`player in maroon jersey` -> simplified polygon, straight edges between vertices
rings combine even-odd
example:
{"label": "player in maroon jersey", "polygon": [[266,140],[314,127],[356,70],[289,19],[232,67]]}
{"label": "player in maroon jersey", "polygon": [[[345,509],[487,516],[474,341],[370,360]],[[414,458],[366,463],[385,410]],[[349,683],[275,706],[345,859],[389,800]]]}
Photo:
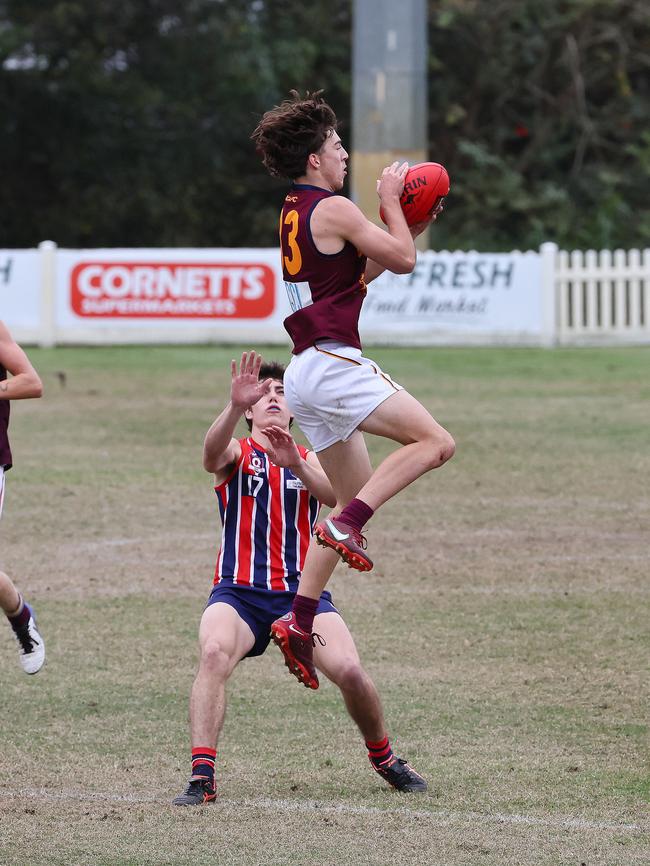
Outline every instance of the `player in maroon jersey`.
{"label": "player in maroon jersey", "polygon": [[[13,466],[8,433],[11,400],[41,397],[43,384],[24,351],[13,339],[5,324],[0,321],[0,516],[3,507],[5,474]],[[8,575],[0,571],[0,606],[8,619],[18,643],[21,665],[26,674],[36,674],[45,662],[44,642],[37,628],[33,612],[16,588]],[[7,372],[11,373],[11,378],[7,378]]]}
{"label": "player in maroon jersey", "polygon": [[[301,670],[306,667],[314,678],[310,636],[315,608],[340,555],[352,567],[365,572],[373,567],[361,530],[377,508],[427,471],[443,465],[454,454],[455,444],[449,433],[435,421],[426,409],[362,353],[357,324],[367,285],[386,269],[398,273],[410,273],[416,262],[414,239],[429,223],[408,227],[399,202],[408,165],[395,163],[385,168],[376,185],[388,231],[372,224],[352,201],[338,194],[345,182],[348,155],[336,130],[336,115],[317,92],[302,98],[293,90],[291,98],[265,113],[252,136],[270,174],[293,181],[284,203],[279,226],[284,279],[293,313],[283,322],[294,344],[293,357],[285,376],[286,401],[317,455],[336,493],[337,506],[329,517],[315,526],[315,540],[323,549],[311,544],[290,618],[273,623],[273,633],[295,675],[302,680]],[[373,472],[362,433],[367,432],[394,440],[402,445]]]}
{"label": "player in maroon jersey", "polygon": [[[172,802],[183,807],[215,800],[214,772],[217,742],[224,718],[226,682],[241,659],[262,654],[269,642],[271,622],[289,611],[321,501],[334,505],[334,493],[314,453],[296,445],[289,430],[292,421],[283,393],[283,368],[277,364],[261,365],[261,357],[254,352],[243,354],[238,372],[233,360],[231,400],[207,433],[204,446],[204,468],[214,475],[223,529],[213,588],[199,627],[200,661],[190,700],[192,775],[185,791]],[[426,791],[426,782],[402,759],[395,756],[388,741],[380,699],[372,681],[361,665],[355,644],[328,591],[320,596],[315,625],[317,632],[314,662],[340,689],[348,711],[364,737],[372,767],[396,789],[407,792]],[[241,415],[245,414],[251,435],[242,439],[232,438]],[[274,428],[267,434],[262,431],[272,419]]]}

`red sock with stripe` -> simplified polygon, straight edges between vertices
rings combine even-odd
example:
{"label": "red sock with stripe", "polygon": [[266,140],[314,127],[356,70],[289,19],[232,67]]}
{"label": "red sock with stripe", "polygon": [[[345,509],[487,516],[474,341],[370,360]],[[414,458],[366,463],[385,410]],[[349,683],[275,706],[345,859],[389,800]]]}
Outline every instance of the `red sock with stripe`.
{"label": "red sock with stripe", "polygon": [[209,778],[213,783],[215,770],[216,754],[216,749],[204,747],[192,748],[192,776],[203,776]]}
{"label": "red sock with stripe", "polygon": [[386,736],[380,741],[374,742],[370,741],[366,741],[366,746],[368,749],[368,756],[371,763],[376,769],[389,763],[393,757],[393,752],[388,737]]}

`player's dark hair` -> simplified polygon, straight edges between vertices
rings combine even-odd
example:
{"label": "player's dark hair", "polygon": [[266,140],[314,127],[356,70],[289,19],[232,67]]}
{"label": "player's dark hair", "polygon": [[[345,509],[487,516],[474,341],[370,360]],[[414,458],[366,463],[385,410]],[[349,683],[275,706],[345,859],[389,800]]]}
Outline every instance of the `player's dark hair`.
{"label": "player's dark hair", "polygon": [[285,370],[285,366],[279,362],[273,361],[268,362],[263,362],[260,367],[258,378],[262,381],[269,378],[283,382]]}
{"label": "player's dark hair", "polygon": [[337,127],[337,119],[334,112],[321,96],[322,91],[308,92],[302,98],[297,90],[291,90],[289,98],[265,113],[251,136],[266,168],[272,176],[283,177],[293,180],[305,174],[308,158],[310,154],[319,152],[327,138]]}
{"label": "player's dark hair", "polygon": [[[285,366],[279,362],[273,361],[265,362],[260,366],[258,377],[261,382],[269,378],[283,382],[285,369]],[[252,429],[252,419],[244,418],[250,432]],[[289,426],[291,427],[293,423],[293,418],[291,418]]]}

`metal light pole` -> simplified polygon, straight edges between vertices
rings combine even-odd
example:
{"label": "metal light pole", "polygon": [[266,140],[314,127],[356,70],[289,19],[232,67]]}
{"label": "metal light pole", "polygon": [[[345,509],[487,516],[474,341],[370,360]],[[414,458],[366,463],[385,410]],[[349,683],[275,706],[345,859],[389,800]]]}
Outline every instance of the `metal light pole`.
{"label": "metal light pole", "polygon": [[[427,2],[422,0],[354,0],[351,196],[368,217],[379,223],[376,183],[382,169],[396,159],[413,164],[427,160]],[[422,246],[426,248],[426,233],[422,237]]]}

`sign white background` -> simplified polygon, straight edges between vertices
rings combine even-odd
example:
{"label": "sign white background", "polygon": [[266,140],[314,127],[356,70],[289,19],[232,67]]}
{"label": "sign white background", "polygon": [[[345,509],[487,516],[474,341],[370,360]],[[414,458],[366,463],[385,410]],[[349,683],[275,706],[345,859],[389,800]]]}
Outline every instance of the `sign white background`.
{"label": "sign white background", "polygon": [[[290,346],[282,321],[291,312],[282,278],[279,249],[266,249],[59,249],[49,244],[50,250],[0,250],[0,315],[20,339],[41,342],[45,345],[57,343],[245,342],[254,345],[266,342]],[[554,316],[548,300],[553,301],[553,257],[545,259],[537,252],[518,253],[436,252],[420,252],[414,274],[398,276],[386,273],[370,284],[359,323],[363,343],[439,344],[544,343],[553,333]],[[170,271],[169,266],[212,266],[212,272],[253,264],[263,265],[273,276],[275,300],[269,314],[259,318],[222,315],[213,318],[141,317],[77,315],[72,306],[72,274],[78,264],[95,263],[149,264]],[[49,281],[42,275],[51,274]]]}
{"label": "sign white background", "polygon": [[0,250],[0,317],[11,327],[36,333],[41,323],[41,266],[39,250]]}
{"label": "sign white background", "polygon": [[361,333],[383,334],[406,337],[444,331],[455,334],[537,336],[543,332],[543,310],[541,256],[535,252],[498,254],[467,252],[429,252],[419,253],[415,271],[409,275],[395,275],[386,272],[370,284],[360,320]]}
{"label": "sign white background", "polygon": [[[279,251],[274,249],[171,249],[136,249],[58,250],[56,262],[56,329],[65,333],[80,330],[101,333],[110,328],[113,332],[116,328],[127,333],[147,331],[151,334],[165,332],[190,333],[200,331],[204,338],[227,337],[244,329],[248,332],[253,328],[261,340],[277,336],[282,326],[285,293],[280,267]],[[271,315],[260,319],[227,318],[173,318],[157,319],[114,317],[93,318],[76,315],[71,304],[71,277],[75,266],[87,262],[127,262],[168,264],[241,264],[254,263],[264,264],[272,269],[275,279],[275,306]]]}

